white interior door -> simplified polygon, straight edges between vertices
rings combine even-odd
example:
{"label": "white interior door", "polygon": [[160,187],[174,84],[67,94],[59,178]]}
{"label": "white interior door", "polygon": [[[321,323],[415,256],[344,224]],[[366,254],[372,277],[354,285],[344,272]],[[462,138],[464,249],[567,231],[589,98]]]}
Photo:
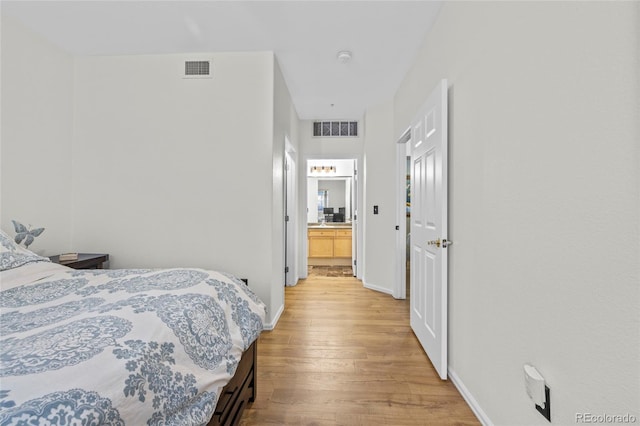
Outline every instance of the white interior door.
{"label": "white interior door", "polygon": [[357,160],[353,160],[353,174],[351,196],[352,220],[352,260],[353,276],[357,277],[358,275],[357,253],[358,247],[357,243],[358,229],[358,177]]}
{"label": "white interior door", "polygon": [[411,182],[411,304],[410,321],[413,330],[442,379],[447,379],[447,248],[448,244],[447,225],[447,81],[443,79],[426,101],[412,125]]}
{"label": "white interior door", "polygon": [[287,151],[285,154],[285,285],[290,286],[294,286],[297,282],[298,277],[296,257],[297,223],[297,213],[295,208],[296,204],[296,193],[295,188],[296,178],[296,163]]}

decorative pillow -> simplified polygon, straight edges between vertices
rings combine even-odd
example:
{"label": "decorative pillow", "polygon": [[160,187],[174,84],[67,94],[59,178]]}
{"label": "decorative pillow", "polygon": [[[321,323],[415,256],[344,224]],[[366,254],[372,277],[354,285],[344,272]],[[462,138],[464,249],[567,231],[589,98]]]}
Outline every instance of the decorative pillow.
{"label": "decorative pillow", "polygon": [[3,271],[21,266],[28,263],[39,262],[50,262],[48,258],[40,256],[16,244],[12,238],[0,230],[0,271]]}

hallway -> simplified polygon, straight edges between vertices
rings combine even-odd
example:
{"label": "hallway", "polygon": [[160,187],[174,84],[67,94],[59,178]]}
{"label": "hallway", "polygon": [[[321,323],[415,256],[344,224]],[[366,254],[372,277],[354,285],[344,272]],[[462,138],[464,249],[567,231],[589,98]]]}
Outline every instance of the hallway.
{"label": "hallway", "polygon": [[440,380],[410,328],[408,302],[394,299],[390,296],[363,288],[361,282],[352,277],[340,278],[311,275],[296,286],[286,288],[286,308],[275,330],[262,332],[258,348],[258,395],[256,401],[245,411],[241,424],[246,425],[454,425],[478,425],[478,421],[452,383]]}

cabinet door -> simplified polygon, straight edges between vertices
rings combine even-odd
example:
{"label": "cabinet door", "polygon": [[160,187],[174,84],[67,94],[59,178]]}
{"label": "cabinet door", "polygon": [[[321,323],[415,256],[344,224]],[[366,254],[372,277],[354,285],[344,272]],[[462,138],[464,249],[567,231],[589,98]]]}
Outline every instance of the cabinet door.
{"label": "cabinet door", "polygon": [[309,237],[309,242],[308,253],[309,257],[324,258],[333,257],[334,255],[333,251],[334,247],[334,238],[331,236],[327,237]]}
{"label": "cabinet door", "polygon": [[334,257],[352,257],[352,248],[351,231],[338,231],[334,240]]}

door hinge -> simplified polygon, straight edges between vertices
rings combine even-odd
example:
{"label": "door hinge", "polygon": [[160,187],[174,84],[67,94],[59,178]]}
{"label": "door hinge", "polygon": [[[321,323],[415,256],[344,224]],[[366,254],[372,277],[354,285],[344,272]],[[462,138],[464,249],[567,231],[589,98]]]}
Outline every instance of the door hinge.
{"label": "door hinge", "polygon": [[288,215],[285,216],[285,221],[288,222],[290,220]]}
{"label": "door hinge", "polygon": [[399,231],[400,229],[399,225],[396,225],[395,228],[395,230]]}
{"label": "door hinge", "polygon": [[285,267],[285,273],[288,273],[289,271],[289,267],[287,267],[289,266]]}
{"label": "door hinge", "polygon": [[357,260],[354,260],[353,262],[355,267],[356,265],[357,267]]}

